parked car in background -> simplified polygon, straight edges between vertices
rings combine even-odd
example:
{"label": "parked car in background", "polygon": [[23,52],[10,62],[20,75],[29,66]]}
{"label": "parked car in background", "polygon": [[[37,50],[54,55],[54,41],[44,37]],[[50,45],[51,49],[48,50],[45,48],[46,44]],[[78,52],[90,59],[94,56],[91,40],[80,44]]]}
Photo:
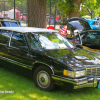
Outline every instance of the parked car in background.
{"label": "parked car in background", "polygon": [[99,21],[98,20],[90,19],[85,19],[88,20],[89,26],[90,24],[91,29],[99,29],[100,25]]}
{"label": "parked car in background", "polygon": [[32,77],[36,86],[37,87],[42,90],[47,91],[52,91],[56,85],[64,89],[78,89],[90,87],[95,87],[100,88],[100,54],[98,54],[85,50],[81,48],[75,48],[72,44],[68,42],[68,40],[58,33],[58,31],[47,29],[42,28],[26,27],[0,27],[0,64],[7,67],[7,68],[11,68],[11,69],[22,73]]}
{"label": "parked car in background", "polygon": [[[70,27],[70,31],[72,32],[73,36],[72,37],[68,37],[66,38],[70,41],[74,41],[77,45],[78,44],[82,42],[82,44],[89,47],[94,48],[94,46],[99,49],[100,49],[100,30],[98,29],[96,30],[97,29],[92,30],[94,29],[91,29],[91,27],[86,19],[81,18],[77,17],[74,17],[68,20],[68,24]],[[74,34],[74,31],[78,31],[75,33],[80,33],[78,34]]]}
{"label": "parked car in background", "polygon": [[6,18],[0,18],[0,27],[22,27],[20,21],[18,20],[10,20]]}

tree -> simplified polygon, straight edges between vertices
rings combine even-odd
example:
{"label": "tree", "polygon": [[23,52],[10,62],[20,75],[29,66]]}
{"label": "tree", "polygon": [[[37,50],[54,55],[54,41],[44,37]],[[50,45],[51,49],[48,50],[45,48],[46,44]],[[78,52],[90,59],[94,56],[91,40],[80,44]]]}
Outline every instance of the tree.
{"label": "tree", "polygon": [[71,2],[71,6],[73,6],[73,8],[69,10],[69,18],[74,17],[79,17],[80,4],[82,3],[82,0],[72,0]]}
{"label": "tree", "polygon": [[27,0],[28,6],[28,26],[33,27],[46,28],[46,6],[47,0]]}
{"label": "tree", "polygon": [[82,0],[82,4],[80,14],[80,16],[87,15],[87,14],[90,15],[88,11],[87,10],[87,6],[91,12],[92,10],[93,12],[93,17],[98,16],[99,16],[100,10],[99,12],[100,4],[100,0]]}
{"label": "tree", "polygon": [[79,17],[80,4],[82,3],[82,0],[57,0],[58,9],[61,10],[63,15],[66,15],[70,17],[68,18],[75,17]]}

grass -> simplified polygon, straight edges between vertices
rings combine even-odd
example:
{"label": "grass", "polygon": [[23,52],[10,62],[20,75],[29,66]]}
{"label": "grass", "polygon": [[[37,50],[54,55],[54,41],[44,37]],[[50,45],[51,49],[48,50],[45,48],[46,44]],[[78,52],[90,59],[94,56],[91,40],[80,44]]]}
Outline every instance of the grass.
{"label": "grass", "polygon": [[84,90],[76,91],[68,91],[60,89],[56,89],[56,90],[52,92],[47,92],[39,90],[41,89],[36,88],[32,79],[31,78],[18,73],[7,69],[0,66],[0,92],[13,91],[13,93],[0,93],[0,100],[100,100],[100,89],[94,88],[89,88]]}

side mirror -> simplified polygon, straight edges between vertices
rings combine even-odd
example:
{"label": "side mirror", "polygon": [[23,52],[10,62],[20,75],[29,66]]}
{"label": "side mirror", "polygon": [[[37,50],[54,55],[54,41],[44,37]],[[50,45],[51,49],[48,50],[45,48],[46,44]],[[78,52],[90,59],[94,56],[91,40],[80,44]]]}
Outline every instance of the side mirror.
{"label": "side mirror", "polygon": [[[73,45],[80,48],[83,48],[83,46],[82,46],[82,39],[80,35],[80,31],[77,30],[74,30],[74,41],[73,41]],[[76,35],[79,37],[76,39]],[[77,41],[76,40],[77,40]],[[79,43],[78,43],[79,42]]]}

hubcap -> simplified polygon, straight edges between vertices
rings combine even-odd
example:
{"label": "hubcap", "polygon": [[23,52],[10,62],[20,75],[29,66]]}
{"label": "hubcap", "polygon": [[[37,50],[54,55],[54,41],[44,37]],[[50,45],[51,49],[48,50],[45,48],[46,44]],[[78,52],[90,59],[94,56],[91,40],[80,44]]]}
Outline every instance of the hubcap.
{"label": "hubcap", "polygon": [[49,74],[45,71],[40,71],[37,76],[37,81],[39,86],[43,88],[47,88],[50,84],[50,78]]}

